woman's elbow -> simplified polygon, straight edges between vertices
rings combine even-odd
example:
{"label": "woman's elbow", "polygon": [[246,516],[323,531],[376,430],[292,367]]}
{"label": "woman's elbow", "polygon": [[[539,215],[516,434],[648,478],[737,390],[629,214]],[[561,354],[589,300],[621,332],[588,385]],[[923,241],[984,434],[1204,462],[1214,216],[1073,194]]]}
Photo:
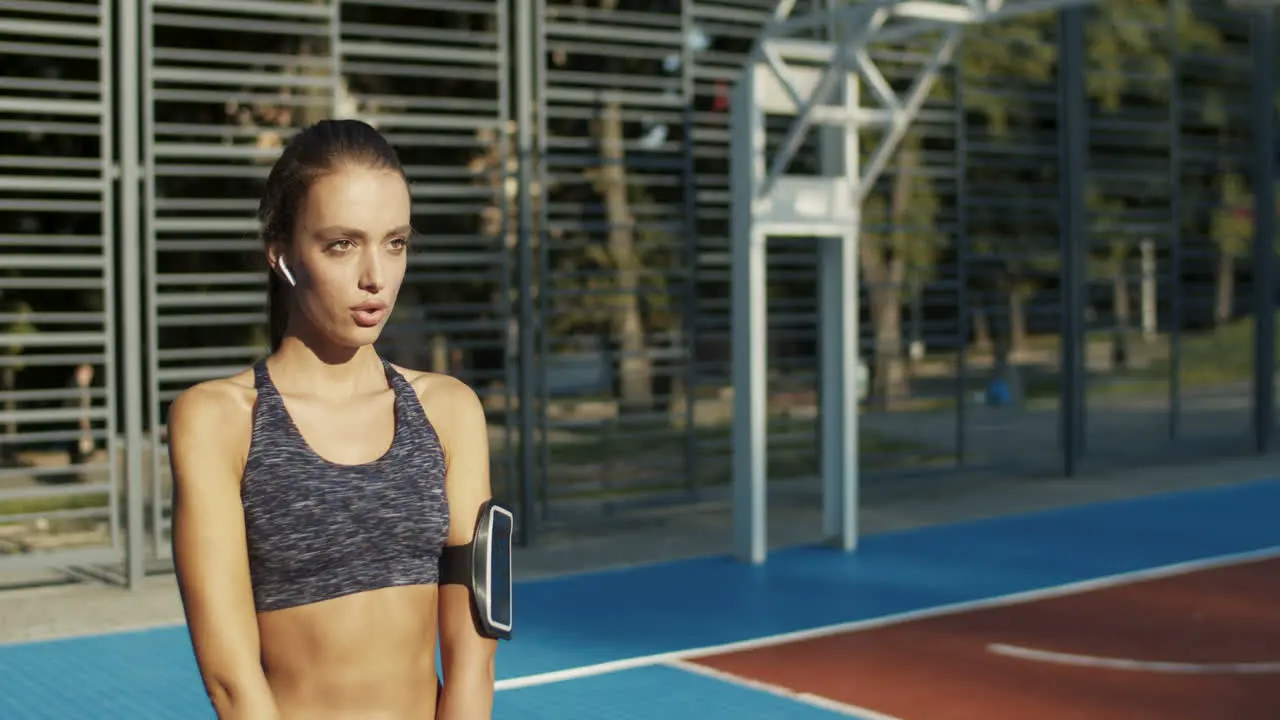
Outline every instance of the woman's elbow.
{"label": "woman's elbow", "polygon": [[476,672],[482,682],[488,686],[492,687],[496,681],[496,666],[494,653],[488,651],[477,663],[478,667]]}
{"label": "woman's elbow", "polygon": [[465,678],[468,684],[484,684],[490,686],[495,682],[496,672],[495,654],[492,648],[487,647],[469,648],[470,652],[450,653],[451,657],[446,660],[444,670],[446,677],[461,679]]}
{"label": "woman's elbow", "polygon": [[493,657],[489,656],[461,661],[457,660],[444,668],[443,693],[440,702],[440,711],[438,717],[444,720],[483,718],[491,718],[495,689],[495,675]]}
{"label": "woman's elbow", "polygon": [[219,718],[229,718],[234,716],[235,710],[235,701],[239,694],[233,691],[233,685],[215,678],[205,677],[204,684],[207,696]]}
{"label": "woman's elbow", "polygon": [[265,682],[257,683],[250,680],[235,680],[218,675],[208,674],[203,679],[207,695],[219,720],[241,720],[273,719],[277,717],[274,700]]}

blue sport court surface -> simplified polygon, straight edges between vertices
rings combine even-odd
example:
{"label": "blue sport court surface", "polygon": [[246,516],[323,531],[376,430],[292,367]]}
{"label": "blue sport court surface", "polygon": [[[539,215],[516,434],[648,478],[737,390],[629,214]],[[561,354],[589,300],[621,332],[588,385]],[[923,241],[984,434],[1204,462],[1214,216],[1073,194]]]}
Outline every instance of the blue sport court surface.
{"label": "blue sport court surface", "polygon": [[[877,720],[876,716],[697,670],[682,659],[902,620],[1128,582],[1174,566],[1189,568],[1280,554],[1280,479],[867,536],[855,555],[811,546],[772,553],[766,566],[752,567],[724,557],[703,558],[519,583],[516,595],[517,639],[500,647],[495,718],[715,720],[734,718],[791,719],[854,717]],[[183,627],[166,628],[0,646],[0,719],[191,720],[212,718]]]}

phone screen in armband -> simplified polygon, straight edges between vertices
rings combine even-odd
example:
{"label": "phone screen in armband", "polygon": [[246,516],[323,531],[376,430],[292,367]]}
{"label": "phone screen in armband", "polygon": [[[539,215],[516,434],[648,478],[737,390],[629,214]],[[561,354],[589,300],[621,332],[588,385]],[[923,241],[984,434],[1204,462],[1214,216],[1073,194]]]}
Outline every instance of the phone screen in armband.
{"label": "phone screen in armband", "polygon": [[489,552],[487,594],[489,623],[493,628],[508,633],[512,630],[512,538],[514,526],[514,517],[510,511],[495,504],[490,509]]}

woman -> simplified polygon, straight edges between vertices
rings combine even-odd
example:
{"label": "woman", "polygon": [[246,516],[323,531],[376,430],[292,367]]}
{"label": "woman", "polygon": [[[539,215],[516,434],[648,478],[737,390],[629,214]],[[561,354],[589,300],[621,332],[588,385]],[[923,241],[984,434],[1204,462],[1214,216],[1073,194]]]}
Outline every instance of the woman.
{"label": "woman", "polygon": [[[173,401],[168,422],[174,486],[173,544],[178,578],[195,654],[210,698],[221,720],[268,720],[350,718],[467,720],[491,717],[496,643],[475,629],[466,586],[438,586],[441,547],[470,543],[479,509],[491,497],[486,420],[475,392],[449,376],[400,369],[380,359],[373,347],[394,305],[406,271],[411,211],[409,187],[394,149],[373,128],[356,120],[323,121],[295,136],[269,174],[259,213],[269,272],[271,356],[237,375],[196,385]],[[445,685],[438,692],[435,663],[438,628]]]}

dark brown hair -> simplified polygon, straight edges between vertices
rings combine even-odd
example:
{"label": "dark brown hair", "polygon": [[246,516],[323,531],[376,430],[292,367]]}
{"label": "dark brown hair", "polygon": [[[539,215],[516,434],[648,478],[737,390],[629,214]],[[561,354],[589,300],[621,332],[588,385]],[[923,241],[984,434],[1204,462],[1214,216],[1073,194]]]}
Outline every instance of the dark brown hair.
{"label": "dark brown hair", "polygon": [[[298,211],[311,185],[319,178],[344,166],[358,166],[396,171],[403,177],[405,173],[395,149],[375,128],[361,121],[348,119],[318,121],[293,137],[270,171],[258,209],[261,237],[264,245],[276,242],[289,246],[295,230]],[[276,271],[268,271],[268,333],[271,351],[277,350],[284,336],[288,319],[288,288]]]}

